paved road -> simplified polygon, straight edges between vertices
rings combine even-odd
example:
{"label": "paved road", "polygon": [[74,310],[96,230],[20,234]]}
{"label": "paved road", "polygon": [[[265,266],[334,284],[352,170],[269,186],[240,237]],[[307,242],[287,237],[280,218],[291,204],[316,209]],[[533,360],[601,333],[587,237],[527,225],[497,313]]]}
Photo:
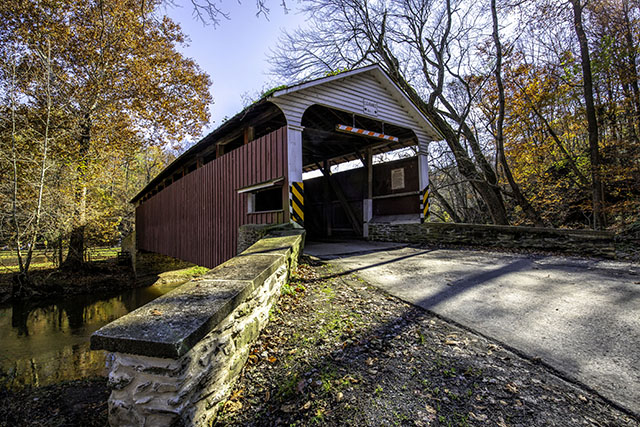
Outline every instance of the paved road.
{"label": "paved road", "polygon": [[565,375],[582,383],[636,414],[640,414],[640,265],[560,256],[523,255],[467,250],[422,249],[382,243],[360,242],[338,243],[308,243],[304,251],[358,273],[364,279],[398,297],[499,341],[531,357],[538,357]]}

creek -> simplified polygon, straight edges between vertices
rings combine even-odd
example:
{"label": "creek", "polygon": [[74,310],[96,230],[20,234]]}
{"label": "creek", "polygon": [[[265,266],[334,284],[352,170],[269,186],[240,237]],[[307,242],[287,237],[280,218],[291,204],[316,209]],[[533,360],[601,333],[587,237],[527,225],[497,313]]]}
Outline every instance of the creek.
{"label": "creek", "polygon": [[101,327],[179,286],[180,284],[154,285],[149,287],[127,290],[115,296],[101,296],[87,295],[67,297],[35,303],[25,303],[0,305],[0,386],[14,389],[30,386],[38,387],[69,380],[105,375],[105,351],[90,351],[89,342],[91,334]]}

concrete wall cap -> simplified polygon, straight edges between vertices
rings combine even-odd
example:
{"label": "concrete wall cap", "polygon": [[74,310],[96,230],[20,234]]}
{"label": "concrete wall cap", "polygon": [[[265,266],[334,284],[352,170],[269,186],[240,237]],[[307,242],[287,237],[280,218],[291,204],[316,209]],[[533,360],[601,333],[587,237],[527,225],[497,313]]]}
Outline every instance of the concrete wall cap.
{"label": "concrete wall cap", "polygon": [[212,330],[239,305],[244,302],[254,289],[261,284],[280,267],[285,265],[292,253],[292,246],[299,245],[305,231],[289,231],[283,236],[267,236],[239,255],[213,269],[201,278],[195,279],[118,319],[95,332],[91,337],[91,348],[115,352],[176,359],[185,354],[201,339]]}

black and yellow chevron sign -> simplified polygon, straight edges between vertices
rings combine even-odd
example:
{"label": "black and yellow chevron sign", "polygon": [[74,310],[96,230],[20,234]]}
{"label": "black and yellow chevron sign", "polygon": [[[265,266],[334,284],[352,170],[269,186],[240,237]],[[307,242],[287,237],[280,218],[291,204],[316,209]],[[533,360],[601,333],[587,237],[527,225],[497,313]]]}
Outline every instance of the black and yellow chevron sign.
{"label": "black and yellow chevron sign", "polygon": [[429,188],[427,185],[420,193],[420,222],[423,223],[425,222],[429,215]]}
{"label": "black and yellow chevron sign", "polygon": [[290,212],[291,220],[297,223],[304,228],[304,186],[303,182],[292,182],[290,188]]}

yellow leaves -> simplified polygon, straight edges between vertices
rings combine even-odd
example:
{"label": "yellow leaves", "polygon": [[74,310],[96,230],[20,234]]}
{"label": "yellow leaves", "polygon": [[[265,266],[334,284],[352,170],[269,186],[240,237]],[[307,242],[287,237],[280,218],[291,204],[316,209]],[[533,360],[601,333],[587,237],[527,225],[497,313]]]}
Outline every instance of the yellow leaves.
{"label": "yellow leaves", "polygon": [[[84,1],[58,0],[53,2],[12,2],[11,7],[0,5],[0,16],[6,31],[0,32],[0,44],[16,46],[20,53],[21,68],[26,70],[20,77],[21,117],[19,143],[25,153],[34,154],[33,142],[42,128],[42,89],[44,85],[40,74],[29,71],[39,69],[42,60],[38,53],[50,42],[53,74],[51,126],[47,193],[45,198],[46,218],[59,233],[66,234],[70,216],[81,210],[88,221],[87,236],[91,241],[117,241],[118,233],[130,227],[132,212],[127,200],[168,163],[168,156],[159,149],[148,157],[135,155],[150,145],[180,145],[187,135],[198,136],[202,127],[208,120],[210,78],[190,59],[184,58],[175,45],[184,41],[179,26],[167,18],[159,20],[155,10],[160,2],[135,0]],[[19,179],[30,183],[36,174],[25,161]],[[30,187],[25,185],[21,198],[25,207],[35,200]],[[78,194],[88,188],[87,196],[80,207]],[[132,167],[123,167],[124,162],[130,162]]]}
{"label": "yellow leaves", "polygon": [[243,405],[240,401],[228,400],[227,400],[224,405],[224,410],[228,412],[236,412],[242,409]]}

